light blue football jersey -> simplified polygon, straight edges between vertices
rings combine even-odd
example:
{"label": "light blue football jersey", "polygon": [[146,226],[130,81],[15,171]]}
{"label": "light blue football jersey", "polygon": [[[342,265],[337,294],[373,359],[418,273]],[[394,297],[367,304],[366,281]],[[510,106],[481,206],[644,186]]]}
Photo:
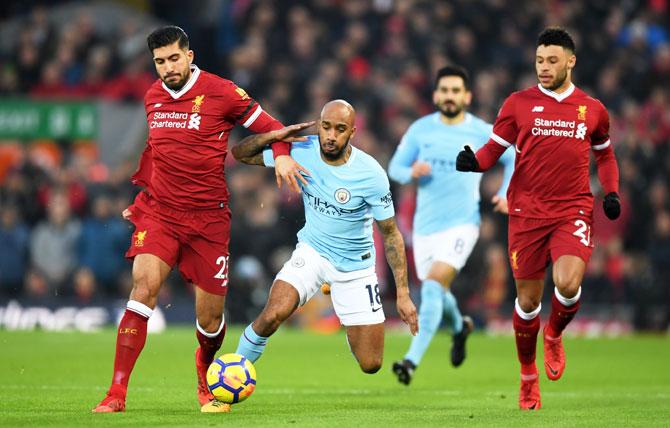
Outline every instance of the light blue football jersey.
{"label": "light blue football jersey", "polygon": [[[416,160],[431,164],[431,175],[418,179],[417,204],[414,219],[414,233],[421,235],[429,235],[461,224],[480,224],[479,206],[480,198],[479,188],[482,174],[456,171],[455,166],[456,157],[465,145],[470,145],[475,152],[488,141],[493,126],[467,112],[463,122],[453,125],[447,125],[440,120],[440,113],[436,112],[418,119],[409,127],[389,164],[389,176],[394,180],[404,185],[411,181],[411,167]],[[514,150],[507,150],[500,159],[504,166],[503,184],[498,193],[500,197],[505,197],[514,166]]]}
{"label": "light blue football jersey", "polygon": [[[296,161],[312,173],[307,179],[308,185],[301,185],[306,221],[304,226],[298,233],[298,241],[307,243],[321,255],[330,261],[338,270],[346,272],[363,269],[372,266],[375,261],[375,252],[373,242],[373,220],[385,220],[394,216],[394,210],[388,178],[385,171],[374,158],[353,146],[351,154],[347,162],[339,166],[332,166],[323,161],[321,157],[318,136],[312,134],[307,141],[292,144],[291,155]],[[265,149],[263,153],[265,166],[275,166],[271,149]]]}

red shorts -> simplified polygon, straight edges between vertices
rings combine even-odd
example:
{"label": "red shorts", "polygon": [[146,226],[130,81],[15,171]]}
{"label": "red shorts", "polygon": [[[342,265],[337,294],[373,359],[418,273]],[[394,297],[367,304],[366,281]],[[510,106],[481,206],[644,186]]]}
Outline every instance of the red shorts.
{"label": "red shorts", "polygon": [[173,209],[160,204],[145,192],[140,192],[133,203],[129,208],[132,213],[130,220],[135,225],[135,231],[132,236],[130,246],[125,255],[127,259],[133,259],[136,255],[148,253],[157,256],[173,268],[178,263],[180,273],[186,281],[190,282],[207,292],[218,295],[227,294],[230,227],[231,212],[228,208],[185,211]]}
{"label": "red shorts", "polygon": [[535,219],[516,216],[509,216],[509,242],[508,246],[509,256],[514,278],[519,279],[543,279],[546,268],[550,262],[555,262],[561,255],[572,255],[580,257],[586,264],[590,260],[593,247],[591,235],[591,218],[587,216],[576,216],[572,218],[548,219]]}

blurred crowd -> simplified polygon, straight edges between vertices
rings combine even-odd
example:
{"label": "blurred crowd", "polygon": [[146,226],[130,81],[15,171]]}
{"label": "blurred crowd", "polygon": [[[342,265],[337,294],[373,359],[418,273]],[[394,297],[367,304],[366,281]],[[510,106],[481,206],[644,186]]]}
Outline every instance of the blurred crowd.
{"label": "blurred crowd", "polygon": [[[594,168],[592,188],[597,196],[594,225],[596,246],[584,283],[583,301],[614,307],[625,305],[633,308],[638,328],[667,328],[670,300],[670,213],[668,173],[670,169],[670,50],[668,1],[616,2],[605,0],[579,0],[506,2],[498,0],[423,1],[419,0],[297,1],[211,0],[192,5],[174,1],[120,2],[137,7],[159,21],[181,25],[190,35],[196,65],[235,81],[284,123],[315,119],[326,100],[344,97],[357,109],[355,145],[372,154],[384,167],[411,121],[432,111],[431,94],[435,71],[451,62],[467,67],[473,77],[473,113],[492,123],[502,101],[510,92],[537,84],[533,67],[536,35],[547,25],[563,25],[574,35],[577,45],[576,84],[605,103],[611,115],[611,139],[620,164],[623,217],[611,223],[600,210],[601,193]],[[130,268],[123,258],[131,231],[119,214],[136,192],[127,181],[138,159],[118,165],[103,165],[96,156],[95,141],[5,141],[0,147],[0,293],[11,296],[22,295],[39,296],[69,295],[84,300],[128,294]],[[144,39],[150,30],[134,18],[123,21],[114,32],[97,33],[93,9],[84,7],[66,23],[50,21],[50,6],[26,6],[9,17],[22,23],[5,51],[0,53],[0,95],[40,98],[102,98],[123,102],[139,102],[155,77]],[[233,210],[231,294],[253,307],[262,304],[269,282],[290,252],[302,220],[300,199],[284,191],[277,191],[270,171],[230,163],[227,168]],[[465,310],[484,318],[507,312],[513,289],[506,253],[506,218],[492,213],[488,202],[500,183],[500,173],[487,174],[482,184],[482,230],[479,245],[454,287]],[[410,246],[414,188],[393,186],[399,223]],[[383,263],[379,263],[380,278],[388,299],[393,297],[393,283]]]}

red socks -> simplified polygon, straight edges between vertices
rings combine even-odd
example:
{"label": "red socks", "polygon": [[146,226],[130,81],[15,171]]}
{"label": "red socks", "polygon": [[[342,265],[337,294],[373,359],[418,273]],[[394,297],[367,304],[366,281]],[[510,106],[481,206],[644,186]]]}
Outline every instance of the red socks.
{"label": "red socks", "polygon": [[537,336],[540,328],[540,321],[539,312],[532,320],[525,320],[515,310],[513,314],[513,324],[515,335],[516,345],[518,358],[522,366],[522,371],[523,373],[524,366],[535,365],[536,349]]}
{"label": "red socks", "polygon": [[[154,310],[139,302],[130,300],[118,328],[112,385],[109,391],[111,395],[117,396],[125,399],[125,395],[131,373],[138,358],[146,342],[148,321]],[[206,333],[199,325],[196,334],[200,347],[200,361],[208,365],[212,362],[224,339],[226,330],[225,320],[224,319],[218,332],[211,334]]]}
{"label": "red socks", "polygon": [[200,362],[207,365],[211,364],[221,346],[225,336],[227,325],[225,324],[225,320],[222,319],[222,324],[218,332],[212,333],[206,333],[197,323],[196,336],[200,345]]}
{"label": "red socks", "polygon": [[521,308],[517,299],[515,302],[515,307],[513,313],[513,325],[518,358],[521,364],[521,371],[522,375],[536,375],[537,371],[535,363],[537,337],[540,327],[540,318],[541,304],[536,309],[529,313],[525,313]]}
{"label": "red socks", "polygon": [[[552,297],[552,308],[548,324],[545,333],[552,338],[559,338],[565,328],[574,317],[579,308],[580,304],[579,298],[581,293],[581,288],[575,297],[567,299],[559,295],[557,289]],[[570,303],[572,304],[566,307],[566,303]]]}
{"label": "red socks", "polygon": [[147,333],[147,322],[153,311],[145,305],[135,301],[129,301],[126,310],[120,323],[118,329],[112,386],[112,390],[116,392],[120,391],[118,387],[114,387],[115,383],[123,386],[123,389],[127,388],[130,375],[134,367],[135,363],[145,344]]}
{"label": "red socks", "polygon": [[[529,313],[525,313],[519,305],[517,300],[515,303],[515,309],[513,313],[513,324],[518,358],[521,364],[521,372],[525,375],[536,374],[535,362],[537,337],[540,327],[540,315],[541,305],[533,311]],[[552,338],[556,338],[560,337],[564,329],[574,317],[579,308],[579,300],[581,293],[581,288],[573,298],[566,298],[560,294],[556,288],[552,300],[552,308],[549,320],[545,328],[545,334]]]}

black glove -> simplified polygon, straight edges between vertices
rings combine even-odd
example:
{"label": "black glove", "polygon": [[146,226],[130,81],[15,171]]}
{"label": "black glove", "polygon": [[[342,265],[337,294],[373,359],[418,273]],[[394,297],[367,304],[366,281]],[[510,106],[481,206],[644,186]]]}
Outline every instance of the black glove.
{"label": "black glove", "polygon": [[463,151],[460,151],[457,157],[456,162],[456,169],[459,171],[475,171],[479,170],[479,165],[476,157],[470,146],[466,145]]}
{"label": "black glove", "polygon": [[610,220],[614,220],[618,218],[620,214],[621,210],[621,205],[619,195],[615,192],[610,192],[604,197],[603,204],[603,208],[606,215]]}

